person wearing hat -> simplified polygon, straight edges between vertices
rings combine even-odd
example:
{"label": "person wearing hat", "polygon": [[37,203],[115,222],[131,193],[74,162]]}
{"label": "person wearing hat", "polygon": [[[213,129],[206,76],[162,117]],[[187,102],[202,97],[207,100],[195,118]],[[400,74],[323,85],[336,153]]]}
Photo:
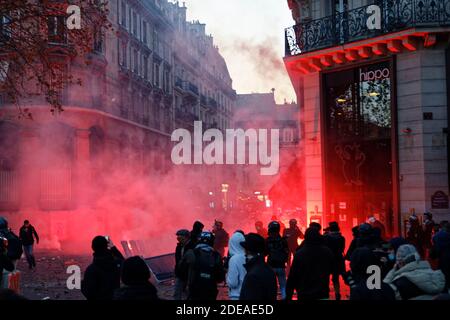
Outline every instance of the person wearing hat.
{"label": "person wearing hat", "polygon": [[242,285],[240,296],[240,300],[277,301],[277,281],[275,273],[272,268],[267,265],[264,260],[265,246],[265,239],[261,236],[255,233],[250,233],[245,236],[245,240],[241,244],[245,250],[246,258],[246,262],[245,267],[247,272]]}
{"label": "person wearing hat", "polygon": [[286,300],[291,300],[295,289],[297,293],[297,297],[299,301],[304,300],[308,300],[329,299],[329,280],[333,270],[333,254],[329,248],[324,244],[324,240],[318,229],[313,227],[306,230],[305,235],[305,239],[302,244],[302,247],[296,252],[287,282],[286,293]]}
{"label": "person wearing hat", "polygon": [[175,279],[174,296],[174,300],[183,300],[183,297],[186,297],[187,273],[187,267],[182,264],[182,259],[187,251],[194,248],[193,243],[190,238],[190,232],[186,229],[178,230],[176,234],[178,243],[177,244],[175,252]]}
{"label": "person wearing hat", "polygon": [[121,270],[121,278],[123,285],[122,287],[115,290],[113,300],[159,300],[157,293],[157,289],[150,282],[151,273],[145,261],[140,256],[135,256],[129,258],[124,261]]}
{"label": "person wearing hat", "polygon": [[345,273],[345,261],[344,257],[345,243],[345,239],[341,234],[339,226],[337,222],[329,222],[328,232],[324,235],[325,245],[333,252],[334,263],[332,277],[332,281],[335,293],[336,300],[341,300],[340,288],[340,284],[339,280],[341,276]]}
{"label": "person wearing hat", "polygon": [[441,270],[433,270],[428,261],[421,260],[420,255],[415,247],[410,244],[400,245],[397,251],[396,258],[396,263],[393,269],[388,273],[383,281],[391,286],[395,293],[397,300],[407,300],[411,299],[420,300],[430,300],[434,297],[442,293],[445,287],[445,277]]}
{"label": "person wearing hat", "polygon": [[188,290],[188,300],[216,300],[218,293],[217,284],[223,282],[225,279],[225,272],[221,256],[213,247],[215,238],[213,232],[205,231],[200,234],[199,240],[194,249],[188,250],[182,259],[182,263],[186,264],[188,272],[187,284]]}
{"label": "person wearing hat", "polygon": [[297,220],[292,218],[289,222],[289,228],[284,229],[283,237],[285,237],[288,243],[289,252],[288,259],[287,267],[290,268],[292,257],[295,253],[299,245],[298,242],[299,239],[304,239],[304,235],[300,229],[297,225]]}

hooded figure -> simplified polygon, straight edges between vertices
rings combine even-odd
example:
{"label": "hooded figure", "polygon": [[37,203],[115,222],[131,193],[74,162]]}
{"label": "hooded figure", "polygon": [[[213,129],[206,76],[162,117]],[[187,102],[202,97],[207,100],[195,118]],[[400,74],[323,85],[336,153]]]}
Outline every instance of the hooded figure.
{"label": "hooded figure", "polygon": [[399,246],[396,256],[396,264],[392,270],[385,277],[384,282],[388,284],[394,289],[397,300],[407,300],[411,299],[418,300],[430,300],[435,296],[443,292],[445,285],[445,277],[441,270],[432,270],[428,261],[421,260],[418,252],[414,246],[409,244]]}
{"label": "hooded figure", "polygon": [[297,292],[298,300],[308,300],[329,299],[329,280],[333,270],[334,257],[332,252],[328,247],[324,245],[324,241],[323,237],[319,232],[318,228],[310,227],[305,231],[305,239],[300,249],[296,252],[287,282],[286,295],[287,293],[287,300],[291,300],[295,289]]}
{"label": "hooded figure", "polygon": [[230,300],[239,300],[241,290],[244,279],[247,272],[244,266],[246,262],[245,254],[245,250],[240,243],[245,241],[245,237],[239,232],[235,232],[232,236],[229,241],[229,251],[230,259],[228,263],[228,271],[226,279],[227,284],[229,288],[229,296]]}
{"label": "hooded figure", "polygon": [[193,244],[197,244],[200,236],[203,230],[204,226],[200,221],[195,221],[194,225],[193,223],[193,228],[191,232],[190,231],[191,241]]}
{"label": "hooded figure", "polygon": [[149,281],[151,276],[150,271],[146,263],[141,257],[136,256],[126,259],[123,263],[121,274],[121,278],[124,285],[123,287],[116,290],[114,294],[114,300],[158,300],[157,291],[155,287]]}

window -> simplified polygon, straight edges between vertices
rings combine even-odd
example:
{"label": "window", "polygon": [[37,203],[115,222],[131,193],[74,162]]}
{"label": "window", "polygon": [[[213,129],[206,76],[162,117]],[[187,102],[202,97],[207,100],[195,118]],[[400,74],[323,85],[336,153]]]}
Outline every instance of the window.
{"label": "window", "polygon": [[11,26],[10,28],[11,19],[9,16],[5,15],[0,17],[0,36],[1,36],[0,40],[4,40],[2,39],[8,40],[11,36]]}
{"label": "window", "polygon": [[47,25],[48,29],[48,38],[50,42],[55,43],[65,43],[66,39],[66,34],[65,17],[63,16],[50,16],[48,19]]}
{"label": "window", "polygon": [[127,15],[127,7],[125,1],[122,1],[121,4],[121,18],[120,22],[122,26],[126,27]]}
{"label": "window", "polygon": [[170,88],[170,82],[169,84],[170,76],[170,71],[166,69],[164,72],[164,78],[163,89],[166,93],[169,92]]}
{"label": "window", "polygon": [[143,58],[143,75],[145,80],[148,80],[148,56],[144,55]]}
{"label": "window", "polygon": [[142,40],[146,45],[147,43],[147,24],[144,20],[142,23]]}
{"label": "window", "polygon": [[160,87],[160,68],[159,64],[155,62],[154,65],[154,84],[158,87]]}
{"label": "window", "polygon": [[137,35],[137,16],[135,12],[133,12],[132,15],[132,33],[135,35]]}
{"label": "window", "polygon": [[119,59],[119,64],[124,67],[127,67],[127,43],[121,43],[119,39],[120,52],[119,55],[120,55]]}
{"label": "window", "polygon": [[283,142],[286,143],[292,143],[294,140],[294,132],[293,128],[288,128],[283,130]]}
{"label": "window", "polygon": [[138,73],[138,53],[137,49],[133,49],[133,72]]}

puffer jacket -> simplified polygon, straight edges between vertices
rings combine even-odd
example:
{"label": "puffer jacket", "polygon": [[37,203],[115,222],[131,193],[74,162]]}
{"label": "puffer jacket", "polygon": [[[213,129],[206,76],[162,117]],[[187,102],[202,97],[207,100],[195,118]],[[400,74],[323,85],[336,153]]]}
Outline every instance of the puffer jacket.
{"label": "puffer jacket", "polygon": [[441,270],[432,270],[428,261],[414,261],[407,264],[399,269],[393,269],[388,273],[383,281],[391,286],[395,292],[397,300],[404,300],[408,299],[421,300],[431,300],[435,296],[443,292],[445,285],[445,277]]}
{"label": "puffer jacket", "polygon": [[246,262],[245,251],[240,243],[245,241],[245,237],[241,233],[237,232],[231,236],[229,243],[229,253],[231,257],[228,264],[228,271],[226,279],[227,284],[229,288],[229,298],[232,300],[239,300],[242,284],[247,273],[247,271],[244,266]]}

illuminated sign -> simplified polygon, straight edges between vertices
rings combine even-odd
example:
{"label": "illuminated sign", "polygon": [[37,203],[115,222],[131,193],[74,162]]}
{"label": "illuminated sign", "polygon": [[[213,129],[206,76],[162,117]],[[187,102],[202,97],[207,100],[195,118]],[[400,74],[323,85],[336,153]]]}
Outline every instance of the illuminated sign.
{"label": "illuminated sign", "polygon": [[390,71],[388,68],[373,70],[363,72],[361,68],[360,70],[360,82],[364,82],[378,80],[386,79],[390,77]]}

